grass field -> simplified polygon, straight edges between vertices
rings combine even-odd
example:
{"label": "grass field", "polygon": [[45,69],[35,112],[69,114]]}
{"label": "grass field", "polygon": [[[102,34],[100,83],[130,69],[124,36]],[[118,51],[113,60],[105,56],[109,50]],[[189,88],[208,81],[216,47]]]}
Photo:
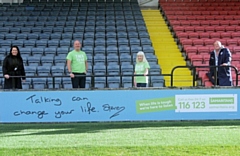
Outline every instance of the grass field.
{"label": "grass field", "polygon": [[155,155],[172,156],[180,156],[191,155],[198,156],[202,155],[231,156],[236,156],[240,155],[240,121],[182,121],[176,122],[125,122],[103,123],[68,123],[62,124],[58,123],[52,124],[0,124],[0,156],[14,156],[21,155],[32,156],[36,155],[47,156],[57,155],[62,156],[96,156],[147,156]]}

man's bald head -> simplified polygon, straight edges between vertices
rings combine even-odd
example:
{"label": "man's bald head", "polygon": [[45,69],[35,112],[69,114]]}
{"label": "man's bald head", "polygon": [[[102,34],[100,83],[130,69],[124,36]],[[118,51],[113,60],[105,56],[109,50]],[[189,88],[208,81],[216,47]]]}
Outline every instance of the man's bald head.
{"label": "man's bald head", "polygon": [[74,48],[77,52],[78,51],[81,49],[81,44],[79,40],[75,40],[77,41],[74,41]]}
{"label": "man's bald head", "polygon": [[219,41],[215,41],[214,44],[214,49],[217,51],[219,51],[222,46],[221,42]]}

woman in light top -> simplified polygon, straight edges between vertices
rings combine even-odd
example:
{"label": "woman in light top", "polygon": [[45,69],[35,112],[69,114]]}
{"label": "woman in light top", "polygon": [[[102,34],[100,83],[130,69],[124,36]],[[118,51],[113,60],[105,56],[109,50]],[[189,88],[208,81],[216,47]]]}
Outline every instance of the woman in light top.
{"label": "woman in light top", "polygon": [[136,61],[135,70],[134,74],[137,75],[144,75],[142,76],[135,76],[134,79],[134,83],[135,87],[147,87],[148,79],[148,72],[150,68],[149,64],[144,54],[144,52],[140,51],[137,54]]}

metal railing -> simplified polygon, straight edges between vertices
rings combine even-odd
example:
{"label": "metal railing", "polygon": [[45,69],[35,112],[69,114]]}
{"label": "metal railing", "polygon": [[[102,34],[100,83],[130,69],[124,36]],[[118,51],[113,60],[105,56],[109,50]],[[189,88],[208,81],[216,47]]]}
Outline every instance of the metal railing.
{"label": "metal railing", "polygon": [[209,69],[210,68],[214,68],[214,86],[217,86],[217,76],[218,78],[217,72],[217,68],[222,67],[220,68],[228,67],[233,68],[235,72],[236,76],[236,86],[238,86],[238,74],[239,76],[238,70],[235,66],[231,66],[232,65],[228,66],[177,66],[173,68],[170,75],[171,75],[171,86],[173,86],[174,80],[174,72],[178,69],[183,68],[187,68],[193,71],[192,76],[192,86],[195,87],[195,82],[197,79],[196,80],[197,72],[197,67],[198,69],[201,68],[205,68]]}
{"label": "metal railing", "polygon": [[[214,68],[215,72],[213,73],[215,73],[214,78],[215,76],[215,81],[214,86],[217,86],[217,68],[220,66],[177,66],[172,69],[170,74],[150,74],[146,75],[149,77],[154,76],[169,76],[170,78],[170,87],[174,87],[174,81],[175,75],[174,77],[174,72],[179,69],[190,69],[192,72],[192,86],[188,86],[191,87],[195,87],[196,85],[195,83],[197,79],[197,69],[204,68],[208,68],[206,69],[213,68]],[[92,82],[91,83],[93,87],[94,85],[94,78],[97,77],[103,77],[107,78],[108,77],[120,77],[120,83],[122,87],[123,85],[122,78],[125,77],[131,77],[132,79],[132,84],[134,84],[134,77],[137,76],[144,76],[142,75],[127,74],[123,75],[122,74],[112,75],[96,75],[90,74],[92,75],[79,75],[76,77],[91,77]],[[10,78],[20,78],[25,77],[26,79],[29,78],[52,78],[51,84],[52,82],[52,88],[50,89],[57,89],[55,85],[56,79],[56,78],[60,78],[71,77],[68,75],[50,76],[51,75],[47,76],[10,76]],[[238,69],[234,66],[226,66],[224,67],[229,67],[234,69],[236,76],[236,86],[238,86]],[[12,79],[13,88],[11,89],[15,89],[15,79]],[[0,76],[0,78],[4,78],[4,76]],[[165,83],[164,79],[163,78],[163,83]],[[222,65],[221,67],[223,67]]]}

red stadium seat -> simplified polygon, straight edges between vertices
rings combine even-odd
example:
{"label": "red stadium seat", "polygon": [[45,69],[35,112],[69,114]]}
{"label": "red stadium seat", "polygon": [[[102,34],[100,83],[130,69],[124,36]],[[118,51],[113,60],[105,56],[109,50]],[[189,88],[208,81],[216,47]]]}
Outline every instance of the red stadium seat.
{"label": "red stadium seat", "polygon": [[204,81],[204,86],[206,87],[210,87],[214,86],[209,80],[208,81]]}
{"label": "red stadium seat", "polygon": [[224,20],[224,16],[222,15],[215,15],[214,18],[215,20],[220,21],[220,23]]}
{"label": "red stadium seat", "polygon": [[205,39],[204,42],[205,46],[213,46],[213,45],[215,41],[214,39]]}
{"label": "red stadium seat", "polygon": [[184,27],[182,26],[174,26],[173,29],[175,32],[184,32]]}
{"label": "red stadium seat", "polygon": [[205,26],[204,28],[206,32],[215,32],[215,28],[212,26]]}
{"label": "red stadium seat", "polygon": [[185,32],[194,32],[194,27],[192,26],[185,26]]}
{"label": "red stadium seat", "polygon": [[228,20],[224,20],[220,22],[220,25],[223,26],[229,26],[230,21]]}
{"label": "red stadium seat", "polygon": [[233,10],[229,11],[228,10],[228,15],[234,16],[237,15],[237,11]]}
{"label": "red stadium seat", "polygon": [[204,40],[202,39],[193,39],[192,41],[194,46],[204,46]]}
{"label": "red stadium seat", "polygon": [[220,39],[220,33],[216,32],[212,32],[211,34],[210,32],[210,38],[213,38]]}
{"label": "red stadium seat", "polygon": [[201,15],[203,16],[196,16],[196,20],[201,21],[201,20],[205,20],[205,16]]}
{"label": "red stadium seat", "polygon": [[197,20],[193,21],[190,21],[192,27],[193,26],[200,26],[200,21],[195,21]]}
{"label": "red stadium seat", "polygon": [[219,15],[228,15],[228,11],[221,11],[220,10]]}
{"label": "red stadium seat", "polygon": [[192,39],[185,39],[181,41],[181,42],[185,51],[186,47],[192,46],[193,44],[192,43]]}
{"label": "red stadium seat", "polygon": [[[211,12],[209,11],[202,11],[202,15],[207,16],[207,15],[211,15]],[[206,19],[207,19],[207,18],[206,17]]]}
{"label": "red stadium seat", "polygon": [[178,20],[182,20],[180,21],[184,20],[187,20],[186,16],[184,15],[180,16],[178,16]]}
{"label": "red stadium seat", "polygon": [[199,38],[199,34],[196,32],[189,32],[188,35],[190,39],[198,39]]}
{"label": "red stadium seat", "polygon": [[209,32],[201,32],[203,33],[199,33],[199,37],[202,39],[206,39],[210,38]]}
{"label": "red stadium seat", "polygon": [[215,20],[214,16],[209,15],[205,17],[207,21],[208,20],[211,22]]}
{"label": "red stadium seat", "polygon": [[188,15],[187,18],[187,20],[192,21],[196,20],[196,16],[194,15]]}
{"label": "red stadium seat", "polygon": [[188,21],[180,21],[182,27],[183,26],[190,26],[192,24]]}
{"label": "red stadium seat", "polygon": [[203,55],[203,62],[205,63],[209,63],[210,57],[209,53],[211,52],[204,54]]}
{"label": "red stadium seat", "polygon": [[211,26],[219,26],[220,24],[220,22],[216,20],[214,22],[214,20],[210,22]]}
{"label": "red stadium seat", "polygon": [[227,45],[230,46],[237,46],[238,44],[238,40],[236,39],[227,39],[226,42],[227,40]]}
{"label": "red stadium seat", "polygon": [[240,20],[240,15],[237,15],[232,18],[235,20]]}
{"label": "red stadium seat", "polygon": [[[233,15],[227,15],[223,16],[224,18],[224,20],[231,20],[229,21],[233,20],[234,20],[234,19]],[[234,14],[234,16],[235,16],[235,15]]]}
{"label": "red stadium seat", "polygon": [[176,33],[177,36],[180,40],[184,39],[188,39],[188,33],[184,32],[180,32]]}
{"label": "red stadium seat", "polygon": [[216,32],[220,33],[221,32],[225,32],[225,26],[215,26],[214,28]]}
{"label": "red stadium seat", "polygon": [[188,56],[189,53],[191,53],[197,54],[197,49],[198,51],[197,47],[189,46],[188,48],[187,46],[185,50]]}
{"label": "red stadium seat", "polygon": [[195,33],[196,32],[204,32],[204,27],[202,26],[194,26]]}
{"label": "red stadium seat", "polygon": [[[240,46],[234,46],[233,48],[233,52],[231,53],[240,53]],[[240,69],[240,68],[239,67],[239,69]]]}
{"label": "red stadium seat", "polygon": [[240,38],[240,32],[232,32],[231,34],[232,38]]}
{"label": "red stadium seat", "polygon": [[[232,26],[227,26],[226,28],[225,26],[226,32],[233,32],[237,31],[236,28],[238,27]],[[240,28],[240,27],[239,26],[239,28]]]}
{"label": "red stadium seat", "polygon": [[202,55],[197,55],[193,53],[189,53],[188,56],[189,60],[190,58],[191,63],[195,62],[199,62],[202,63],[203,59]]}
{"label": "red stadium seat", "polygon": [[181,26],[181,22],[177,20],[171,20],[170,23],[170,25],[174,27],[175,26]]}
{"label": "red stadium seat", "polygon": [[206,46],[199,46],[198,49],[198,54],[205,55],[205,54],[209,54],[210,50],[210,48]]}
{"label": "red stadium seat", "polygon": [[203,26],[209,26],[210,25],[210,21],[205,20],[207,21],[204,20],[202,21],[200,21],[202,27]]}
{"label": "red stadium seat", "polygon": [[239,25],[239,21],[237,20],[230,20],[229,23],[230,26],[238,26]]}
{"label": "red stadium seat", "polygon": [[223,32],[219,35],[221,35],[221,38],[230,39],[231,37],[231,33],[229,32]]}
{"label": "red stadium seat", "polygon": [[217,11],[211,11],[210,14],[213,15],[219,15],[219,12]]}

